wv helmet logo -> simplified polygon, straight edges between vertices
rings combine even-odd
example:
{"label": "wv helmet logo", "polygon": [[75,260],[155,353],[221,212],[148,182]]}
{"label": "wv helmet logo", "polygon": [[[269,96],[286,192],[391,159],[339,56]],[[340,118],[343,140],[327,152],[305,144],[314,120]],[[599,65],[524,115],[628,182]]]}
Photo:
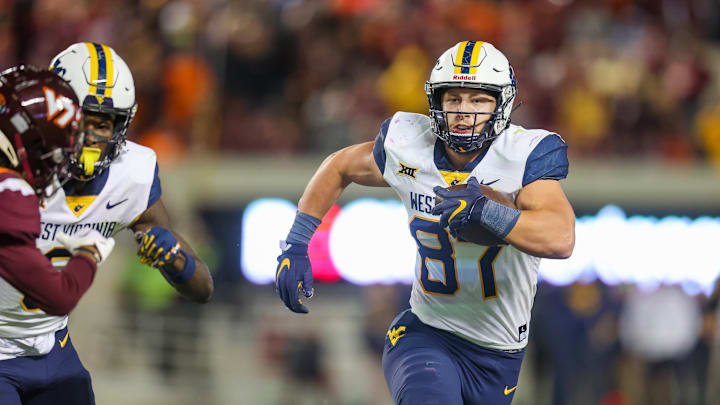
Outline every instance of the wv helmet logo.
{"label": "wv helmet logo", "polygon": [[60,59],[56,60],[52,67],[50,69],[52,72],[64,77],[66,72],[66,69],[60,66]]}
{"label": "wv helmet logo", "polygon": [[407,165],[401,162],[399,162],[400,166],[400,168],[397,172],[397,174],[403,175],[411,178],[416,181],[416,172],[418,169]]}

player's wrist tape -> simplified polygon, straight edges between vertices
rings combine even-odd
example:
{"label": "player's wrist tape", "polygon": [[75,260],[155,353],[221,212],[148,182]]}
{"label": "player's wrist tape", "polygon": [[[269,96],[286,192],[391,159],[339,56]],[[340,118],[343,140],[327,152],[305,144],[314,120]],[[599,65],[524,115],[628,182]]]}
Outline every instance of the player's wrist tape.
{"label": "player's wrist tape", "polygon": [[521,210],[515,209],[485,198],[484,197],[482,202],[478,201],[471,209],[469,217],[471,222],[479,223],[491,232],[503,240],[514,227],[521,214]]}
{"label": "player's wrist tape", "polygon": [[[182,254],[185,258],[185,263],[182,271],[178,272],[176,271],[163,269],[163,273],[166,275],[169,280],[175,284],[183,284],[188,282],[193,276],[195,272],[196,268],[196,264],[195,260],[193,256],[187,252],[182,249],[178,251],[178,254]],[[168,265],[172,267],[172,264]]]}
{"label": "player's wrist tape", "polygon": [[295,218],[294,222],[286,239],[286,242],[292,244],[301,244],[308,245],[317,227],[321,224],[322,220],[312,216],[298,211]]}

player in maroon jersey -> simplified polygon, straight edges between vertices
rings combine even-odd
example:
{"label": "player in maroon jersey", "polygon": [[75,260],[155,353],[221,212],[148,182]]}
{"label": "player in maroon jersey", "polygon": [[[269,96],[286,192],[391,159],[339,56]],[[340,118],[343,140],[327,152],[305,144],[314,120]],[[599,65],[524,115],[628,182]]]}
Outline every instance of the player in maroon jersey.
{"label": "player in maroon jersey", "polygon": [[0,73],[0,159],[0,277],[28,297],[39,308],[49,314],[63,315],[69,313],[92,282],[99,261],[108,254],[113,242],[97,235],[85,235],[85,240],[75,238],[68,240],[74,254],[64,271],[59,272],[34,244],[40,230],[39,199],[48,198],[70,177],[68,167],[70,159],[77,156],[82,144],[82,133],[78,130],[81,116],[76,95],[64,79],[49,71],[27,66],[19,66]]}
{"label": "player in maroon jersey", "polygon": [[66,81],[54,73],[29,66],[19,66],[0,73],[0,397],[3,405],[95,404],[89,374],[80,361],[70,339],[66,326],[58,329],[58,322],[66,322],[66,317],[48,315],[66,315],[73,309],[92,282],[98,265],[112,250],[114,242],[94,230],[71,236],[58,234],[57,239],[73,256],[62,271],[54,268],[50,261],[36,246],[35,240],[40,234],[41,225],[39,204],[50,197],[70,178],[69,167],[70,159],[77,159],[83,144],[83,133],[80,129],[81,113],[75,93]]}
{"label": "player in maroon jersey", "polygon": [[84,135],[80,129],[81,113],[76,95],[68,83],[53,72],[27,66],[19,66],[0,73],[0,397],[4,405],[95,404],[89,374],[80,361],[69,337],[64,316],[46,316],[69,314],[92,283],[98,265],[112,250],[115,242],[92,230],[71,236],[61,234],[56,238],[73,256],[62,271],[54,268],[50,261],[35,245],[41,229],[39,203],[50,198],[70,178],[69,165],[71,160],[79,158]]}

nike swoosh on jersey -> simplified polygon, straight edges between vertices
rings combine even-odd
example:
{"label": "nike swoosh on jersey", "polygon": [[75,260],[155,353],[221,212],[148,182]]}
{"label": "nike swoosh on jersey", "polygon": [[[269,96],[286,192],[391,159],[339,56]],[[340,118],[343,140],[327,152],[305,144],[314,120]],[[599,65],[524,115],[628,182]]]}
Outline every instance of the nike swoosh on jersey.
{"label": "nike swoosh on jersey", "polygon": [[510,394],[517,389],[517,385],[512,388],[508,389],[508,386],[505,386],[504,391],[504,395],[506,396]]}
{"label": "nike swoosh on jersey", "polygon": [[109,200],[106,205],[106,209],[110,210],[111,209],[127,201],[129,199],[127,198],[123,200],[114,204],[111,204],[111,203]]}
{"label": "nike swoosh on jersey", "polygon": [[67,343],[69,336],[69,331],[68,331],[65,336],[62,340],[58,340],[59,343],[61,348],[64,348]]}
{"label": "nike swoosh on jersey", "polygon": [[480,182],[481,185],[485,185],[488,186],[493,184],[500,180],[501,179],[498,179],[491,181],[487,183],[484,183],[484,179],[483,178]]}

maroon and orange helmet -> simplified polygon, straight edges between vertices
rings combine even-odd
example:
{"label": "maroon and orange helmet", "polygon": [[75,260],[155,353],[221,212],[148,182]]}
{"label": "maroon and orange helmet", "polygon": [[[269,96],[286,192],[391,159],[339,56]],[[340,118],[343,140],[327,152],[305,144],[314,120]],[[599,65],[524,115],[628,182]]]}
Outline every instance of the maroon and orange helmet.
{"label": "maroon and orange helmet", "polygon": [[[52,196],[59,187],[70,179],[69,161],[78,157],[83,145],[81,126],[81,112],[76,94],[67,82],[56,74],[47,70],[25,65],[21,65],[6,70],[0,73],[0,149],[10,168],[20,172],[41,198]],[[59,182],[54,183],[55,176]]]}

